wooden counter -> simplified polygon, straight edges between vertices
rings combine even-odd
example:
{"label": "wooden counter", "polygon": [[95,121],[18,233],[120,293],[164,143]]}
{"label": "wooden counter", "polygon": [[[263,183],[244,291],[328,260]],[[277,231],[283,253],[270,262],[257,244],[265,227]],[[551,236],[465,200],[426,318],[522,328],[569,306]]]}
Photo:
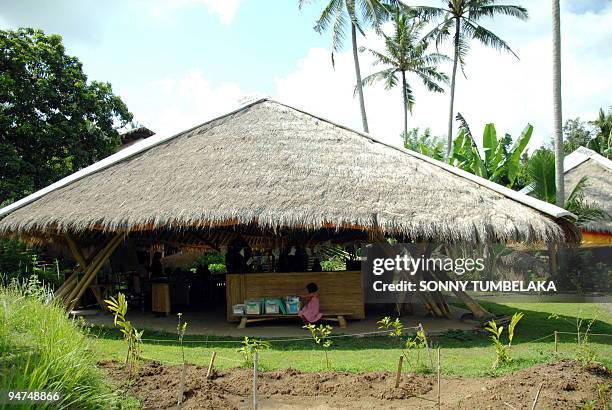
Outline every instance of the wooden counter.
{"label": "wooden counter", "polygon": [[279,297],[291,295],[307,295],[306,285],[311,282],[316,283],[319,288],[321,311],[334,312],[354,312],[347,318],[360,319],[365,319],[361,271],[336,271],[332,272],[306,272],[226,274],[227,321],[239,321],[241,317],[233,315],[232,305],[244,303],[245,299],[254,299],[268,297]]}

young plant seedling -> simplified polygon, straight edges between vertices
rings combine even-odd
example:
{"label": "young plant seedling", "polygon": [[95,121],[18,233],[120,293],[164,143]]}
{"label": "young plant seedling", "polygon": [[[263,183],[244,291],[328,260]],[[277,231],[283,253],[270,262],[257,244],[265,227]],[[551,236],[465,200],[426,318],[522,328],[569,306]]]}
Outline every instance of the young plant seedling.
{"label": "young plant seedling", "polygon": [[187,327],[188,323],[182,321],[182,313],[178,313],[177,316],[178,317],[177,332],[179,343],[181,348],[182,358],[183,364],[185,364],[185,356],[184,351],[183,340]]}
{"label": "young plant seedling", "polygon": [[[426,347],[425,335],[423,331],[419,330],[414,337],[407,337],[404,341],[404,326],[398,318],[392,319],[387,316],[377,322],[379,326],[378,329],[389,331],[388,335],[397,341],[402,354],[410,367],[414,371],[418,371],[420,367],[420,350]],[[416,350],[416,359],[412,361],[410,353],[412,350]]]}
{"label": "young plant seedling", "polygon": [[125,361],[125,364],[129,366],[131,377],[132,369],[132,365],[137,363],[140,356],[142,341],[142,336],[144,331],[139,331],[133,327],[130,321],[126,319],[128,304],[123,293],[118,293],[117,298],[111,297],[105,301],[109,309],[114,315],[114,325],[119,327],[127,344],[127,353]]}
{"label": "young plant seedling", "polygon": [[302,327],[309,330],[314,341],[316,345],[321,346],[323,349],[325,354],[326,364],[327,369],[330,370],[330,363],[328,354],[328,350],[332,347],[333,342],[330,338],[333,330],[333,327],[329,325],[319,325],[318,327],[312,324],[308,324]]}
{"label": "young plant seedling", "polygon": [[508,345],[502,343],[501,338],[503,332],[504,326],[497,326],[497,323],[493,320],[489,321],[485,329],[492,334],[491,337],[495,348],[496,358],[492,365],[492,369],[495,370],[501,365],[508,363],[512,360],[510,354],[512,343],[516,326],[524,315],[522,312],[515,312],[508,327]]}
{"label": "young plant seedling", "polygon": [[183,364],[181,376],[181,380],[179,396],[178,404],[181,405],[184,398],[184,390],[186,373],[186,369],[185,356],[183,342],[184,335],[186,331],[187,326],[187,322],[182,322],[182,312],[177,314],[178,319],[177,330],[178,339],[180,344],[182,356],[182,362]]}
{"label": "young plant seedling", "polygon": [[243,345],[236,351],[242,354],[243,358],[243,367],[248,368],[253,367],[253,358],[255,353],[260,351],[269,349],[271,346],[270,342],[264,340],[249,338],[246,335],[241,343]]}

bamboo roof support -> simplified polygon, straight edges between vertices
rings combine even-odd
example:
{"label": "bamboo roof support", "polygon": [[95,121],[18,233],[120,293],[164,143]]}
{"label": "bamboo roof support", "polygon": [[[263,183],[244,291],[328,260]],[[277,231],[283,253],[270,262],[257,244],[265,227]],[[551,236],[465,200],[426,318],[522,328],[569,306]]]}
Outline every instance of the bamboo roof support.
{"label": "bamboo roof support", "polygon": [[72,310],[76,305],[99,271],[104,264],[109,258],[117,247],[122,241],[124,236],[124,232],[119,232],[107,242],[105,246],[93,257],[91,263],[87,267],[81,281],[76,285],[65,299],[64,303],[68,310]]}

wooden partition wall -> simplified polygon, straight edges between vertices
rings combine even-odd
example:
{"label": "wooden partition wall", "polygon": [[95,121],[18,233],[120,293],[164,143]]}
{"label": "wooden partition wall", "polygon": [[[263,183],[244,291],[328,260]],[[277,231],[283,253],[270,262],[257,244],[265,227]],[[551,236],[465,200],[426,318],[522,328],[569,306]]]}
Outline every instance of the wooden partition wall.
{"label": "wooden partition wall", "polygon": [[360,319],[365,319],[363,292],[361,276],[361,271],[338,271],[334,272],[306,272],[226,274],[227,316],[227,321],[239,321],[240,317],[233,315],[232,305],[244,303],[245,299],[253,299],[269,297],[279,297],[291,295],[307,295],[306,285],[311,282],[316,283],[319,288],[321,311],[326,312],[332,312],[353,313],[347,318]]}

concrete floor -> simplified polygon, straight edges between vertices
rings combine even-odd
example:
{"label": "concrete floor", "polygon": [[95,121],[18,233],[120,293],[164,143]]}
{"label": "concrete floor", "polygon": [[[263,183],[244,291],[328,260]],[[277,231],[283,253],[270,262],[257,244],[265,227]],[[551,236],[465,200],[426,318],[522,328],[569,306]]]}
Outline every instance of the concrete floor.
{"label": "concrete floor", "polygon": [[[228,323],[225,318],[225,310],[204,310],[200,311],[183,311],[183,319],[188,322],[187,334],[239,337],[245,336],[260,337],[298,337],[305,336],[307,331],[301,328],[301,322],[292,319],[249,324],[246,329],[237,329],[237,323]],[[427,317],[422,312],[416,311],[415,315],[401,317],[401,319],[405,327],[417,326],[421,322],[427,333],[440,333],[450,329],[469,330],[475,328],[474,324],[460,321],[460,316],[467,311],[451,307],[454,318],[452,320]],[[176,314],[171,314],[167,317],[158,317],[149,312],[132,311],[128,313],[128,318],[137,329],[160,330],[175,333],[177,324]],[[347,329],[338,328],[337,323],[331,323],[336,334],[351,334],[377,331],[377,321],[390,314],[380,310],[369,309],[364,320],[349,320]],[[113,315],[94,310],[72,312],[78,316],[82,316],[88,323],[113,327]]]}

